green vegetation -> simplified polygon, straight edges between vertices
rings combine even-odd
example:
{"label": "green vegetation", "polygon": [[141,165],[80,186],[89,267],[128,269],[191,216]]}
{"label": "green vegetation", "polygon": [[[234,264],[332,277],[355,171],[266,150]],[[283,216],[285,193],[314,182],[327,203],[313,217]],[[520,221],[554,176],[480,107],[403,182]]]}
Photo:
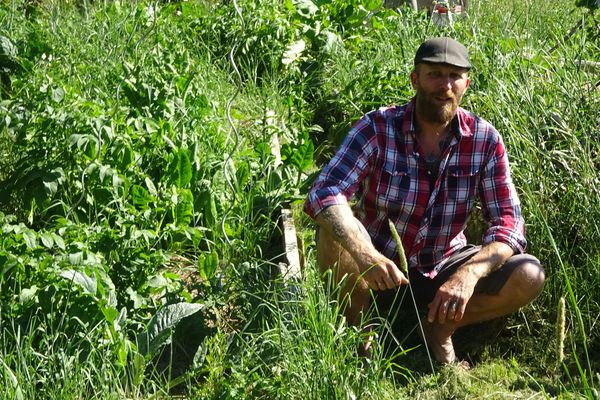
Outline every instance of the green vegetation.
{"label": "green vegetation", "polygon": [[[8,399],[159,398],[182,395],[192,398],[350,398],[597,398],[600,387],[600,245],[600,109],[599,70],[586,61],[600,61],[597,4],[589,1],[470,1],[468,17],[442,32],[423,14],[408,9],[386,10],[376,0],[215,2],[5,1],[0,6],[0,388],[0,397]],[[413,95],[408,78],[415,49],[424,38],[446,33],[467,44],[473,57],[472,85],[464,105],[492,122],[504,136],[526,217],[530,252],[539,257],[547,271],[546,290],[533,305],[508,318],[495,340],[482,340],[483,327],[466,328],[456,347],[476,365],[470,374],[446,366],[432,373],[417,334],[409,332],[416,322],[410,306],[389,323],[375,328],[378,339],[371,362],[358,358],[355,351],[363,333],[344,324],[335,295],[316,272],[310,222],[299,210],[312,174],[329,157],[353,121],[373,107],[406,101]],[[303,239],[304,278],[286,286],[276,274],[281,252],[276,211],[289,204],[295,211]],[[274,135],[281,141],[281,163],[270,149]]]}

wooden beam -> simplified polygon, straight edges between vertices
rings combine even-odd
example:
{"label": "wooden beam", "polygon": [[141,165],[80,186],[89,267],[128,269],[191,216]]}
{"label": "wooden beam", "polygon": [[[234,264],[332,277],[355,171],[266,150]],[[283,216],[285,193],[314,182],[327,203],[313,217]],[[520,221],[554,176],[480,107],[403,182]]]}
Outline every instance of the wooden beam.
{"label": "wooden beam", "polygon": [[285,262],[279,263],[281,274],[285,282],[292,279],[299,280],[302,274],[302,270],[297,239],[296,229],[293,219],[292,211],[289,209],[281,209],[281,219],[283,235],[283,242],[285,254]]}

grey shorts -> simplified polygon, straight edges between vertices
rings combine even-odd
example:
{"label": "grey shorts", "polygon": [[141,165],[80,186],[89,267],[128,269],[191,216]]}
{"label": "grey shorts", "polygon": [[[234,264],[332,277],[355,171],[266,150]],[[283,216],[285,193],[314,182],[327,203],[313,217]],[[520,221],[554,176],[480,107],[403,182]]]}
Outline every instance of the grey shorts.
{"label": "grey shorts", "polygon": [[[454,274],[458,268],[466,262],[480,250],[482,246],[471,245],[467,245],[455,253],[448,259],[444,268],[436,277],[432,279],[424,276],[419,272],[414,269],[409,270],[409,279],[417,304],[422,311],[427,310],[427,306],[433,299],[437,291],[442,284],[448,280],[450,276]],[[476,285],[474,294],[498,294],[516,268],[525,263],[531,263],[541,267],[539,260],[534,256],[527,254],[517,254],[509,258],[506,263],[499,268],[480,280]],[[397,295],[396,290],[388,290],[375,293],[378,305],[385,308],[391,306],[391,303]]]}

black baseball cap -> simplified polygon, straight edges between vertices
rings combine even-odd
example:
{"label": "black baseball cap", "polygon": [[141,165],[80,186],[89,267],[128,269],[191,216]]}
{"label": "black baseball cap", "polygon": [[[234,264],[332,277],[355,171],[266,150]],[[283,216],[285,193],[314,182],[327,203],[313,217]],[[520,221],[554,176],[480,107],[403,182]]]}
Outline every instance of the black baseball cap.
{"label": "black baseball cap", "polygon": [[441,63],[468,69],[471,68],[470,58],[466,47],[452,38],[444,37],[430,39],[422,43],[417,50],[414,61],[415,65],[422,63],[433,63],[437,64]]}

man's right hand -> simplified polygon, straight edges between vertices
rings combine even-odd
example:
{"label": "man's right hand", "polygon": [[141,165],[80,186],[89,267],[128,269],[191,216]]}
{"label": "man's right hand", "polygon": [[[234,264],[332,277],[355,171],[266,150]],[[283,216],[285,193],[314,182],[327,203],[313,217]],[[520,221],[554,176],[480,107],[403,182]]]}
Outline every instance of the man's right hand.
{"label": "man's right hand", "polygon": [[375,250],[373,252],[361,256],[357,262],[363,274],[363,278],[371,289],[376,290],[383,290],[396,288],[403,284],[408,284],[408,279],[399,269],[394,262]]}

